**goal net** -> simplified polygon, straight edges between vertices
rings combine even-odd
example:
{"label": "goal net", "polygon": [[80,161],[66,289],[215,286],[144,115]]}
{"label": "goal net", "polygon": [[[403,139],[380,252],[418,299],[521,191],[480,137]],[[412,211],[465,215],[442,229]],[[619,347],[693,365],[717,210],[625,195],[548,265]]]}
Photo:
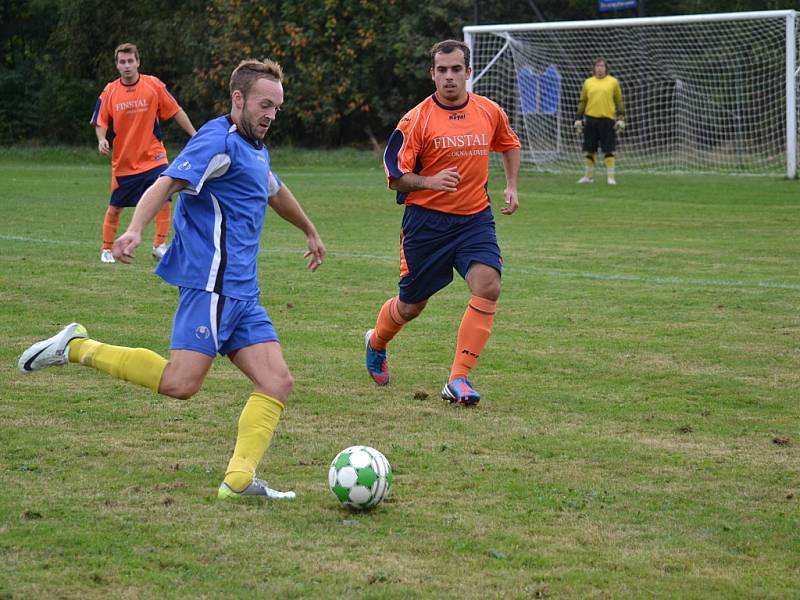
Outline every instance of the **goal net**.
{"label": "goal net", "polygon": [[624,169],[651,172],[783,173],[794,178],[797,166],[797,20],[795,11],[765,11],[746,13],[464,27],[465,40],[472,50],[472,75],[469,88],[498,102],[506,111],[523,144],[523,163],[545,171],[576,171],[581,163],[581,139],[572,128],[584,79],[590,76],[595,57],[607,58],[611,72],[620,82],[624,99],[626,128],[618,143],[617,154]]}

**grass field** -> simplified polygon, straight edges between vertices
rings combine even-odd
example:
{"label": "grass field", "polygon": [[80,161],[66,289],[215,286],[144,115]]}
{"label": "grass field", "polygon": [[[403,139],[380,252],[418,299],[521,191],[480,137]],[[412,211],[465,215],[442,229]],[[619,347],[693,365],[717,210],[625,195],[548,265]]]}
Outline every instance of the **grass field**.
{"label": "grass field", "polygon": [[[202,391],[188,402],[168,399],[76,365],[23,375],[16,371],[17,356],[31,343],[78,319],[96,339],[121,345],[144,346],[166,355],[176,292],[152,274],[153,260],[144,251],[134,266],[100,264],[98,248],[108,185],[108,165],[79,151],[0,151],[0,599],[43,598],[436,598],[800,598],[800,216],[799,183],[770,178],[626,175],[622,157],[618,187],[575,185],[575,176],[525,175],[520,183],[522,208],[514,217],[496,216],[506,267],[498,318],[473,380],[485,398],[476,410],[453,408],[439,399],[468,292],[460,279],[432,299],[425,313],[402,332],[389,348],[393,380],[385,390],[372,385],[363,368],[363,336],[384,300],[396,292],[398,231],[402,212],[385,186],[379,159],[367,154],[275,152],[276,168],[303,203],[327,243],[329,258],[317,274],[306,272],[300,233],[270,215],[259,266],[264,302],[277,326],[297,384],[260,473],[276,487],[297,490],[295,502],[226,504],[214,497],[235,437],[236,420],[252,386],[224,359],[217,360]],[[327,488],[327,466],[337,451],[354,444],[372,445],[385,453],[397,473],[391,498],[369,514],[347,513]],[[501,198],[502,176],[492,177],[493,197]]]}

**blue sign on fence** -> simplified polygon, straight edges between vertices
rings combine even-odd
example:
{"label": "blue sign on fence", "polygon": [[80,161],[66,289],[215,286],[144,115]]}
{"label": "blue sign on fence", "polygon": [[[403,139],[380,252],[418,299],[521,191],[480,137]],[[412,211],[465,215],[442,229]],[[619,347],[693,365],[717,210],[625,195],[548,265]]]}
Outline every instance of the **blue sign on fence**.
{"label": "blue sign on fence", "polygon": [[599,11],[603,12],[631,8],[638,8],[638,0],[598,0]]}

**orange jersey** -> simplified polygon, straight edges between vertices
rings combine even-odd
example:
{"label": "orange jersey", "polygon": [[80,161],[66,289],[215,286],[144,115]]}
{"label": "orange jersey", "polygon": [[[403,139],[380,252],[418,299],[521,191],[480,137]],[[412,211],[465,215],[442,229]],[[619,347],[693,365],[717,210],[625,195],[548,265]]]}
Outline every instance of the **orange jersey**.
{"label": "orange jersey", "polygon": [[106,85],[97,101],[91,121],[92,125],[113,129],[115,136],[112,153],[112,188],[116,188],[115,177],[141,173],[168,163],[165,147],[161,141],[160,120],[170,119],[182,109],[166,88],[165,84],[156,77],[148,75],[140,74],[137,83],[127,85],[118,79]]}
{"label": "orange jersey", "polygon": [[422,190],[398,194],[397,201],[442,212],[465,215],[478,213],[488,207],[489,199],[487,190],[489,171],[489,151],[503,152],[520,147],[519,139],[510,126],[506,114],[500,106],[486,97],[470,93],[466,102],[461,106],[451,107],[440,103],[434,94],[409,111],[399,122],[388,143],[384,156],[384,166],[389,182],[411,172],[424,176],[430,176],[450,167],[457,168],[461,178],[456,192]]}

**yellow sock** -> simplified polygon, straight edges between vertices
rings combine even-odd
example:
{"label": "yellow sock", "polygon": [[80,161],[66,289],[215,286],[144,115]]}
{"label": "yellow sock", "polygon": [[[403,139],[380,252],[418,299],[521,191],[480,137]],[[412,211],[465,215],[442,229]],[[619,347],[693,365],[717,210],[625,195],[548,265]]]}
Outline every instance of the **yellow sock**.
{"label": "yellow sock", "polygon": [[590,178],[593,176],[593,172],[595,164],[595,154],[587,154],[584,159],[585,169],[585,175]]}
{"label": "yellow sock", "polygon": [[269,446],[284,406],[277,400],[271,397],[260,393],[254,392],[249,398],[239,418],[237,439],[233,454],[227,468],[224,481],[233,491],[242,491],[250,484],[254,477],[257,466]]}
{"label": "yellow sock", "polygon": [[615,168],[615,156],[607,156],[604,158],[604,162],[607,169],[612,170]]}
{"label": "yellow sock", "polygon": [[114,346],[87,339],[74,339],[69,344],[69,362],[79,363],[107,373],[116,378],[146,387],[158,393],[162,375],[168,361],[156,353],[144,348],[134,348]]}

